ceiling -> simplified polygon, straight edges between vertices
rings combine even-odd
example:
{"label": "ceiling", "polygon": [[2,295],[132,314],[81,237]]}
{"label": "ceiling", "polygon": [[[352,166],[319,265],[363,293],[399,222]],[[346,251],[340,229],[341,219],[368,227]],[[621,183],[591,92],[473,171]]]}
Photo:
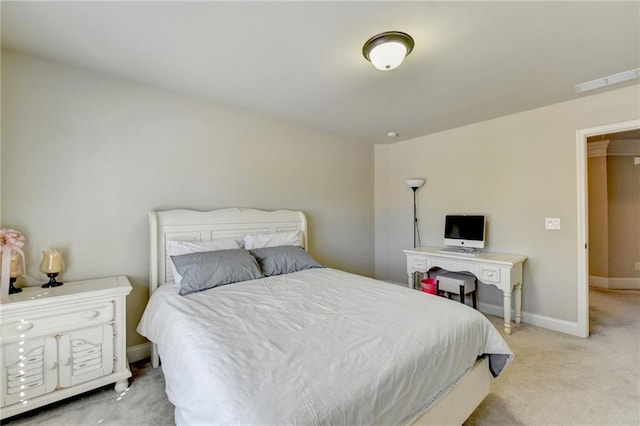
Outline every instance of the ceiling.
{"label": "ceiling", "polygon": [[[373,143],[390,143],[596,93],[579,94],[573,89],[576,84],[640,67],[640,2],[400,2],[396,1],[314,2],[125,2],[15,2],[6,0],[1,2],[3,47],[161,87]],[[386,72],[374,69],[361,55],[362,44],[374,34],[391,30],[405,31],[415,38],[415,48],[399,68]],[[393,140],[386,136],[391,130],[400,134]]]}

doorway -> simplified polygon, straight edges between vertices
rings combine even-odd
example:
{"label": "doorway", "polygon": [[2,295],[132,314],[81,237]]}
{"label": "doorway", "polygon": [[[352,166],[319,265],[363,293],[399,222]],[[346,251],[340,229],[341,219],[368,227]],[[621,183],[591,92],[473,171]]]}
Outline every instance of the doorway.
{"label": "doorway", "polygon": [[640,119],[626,122],[613,124],[580,130],[576,131],[577,187],[577,268],[577,334],[582,337],[589,337],[589,279],[588,214],[588,199],[587,195],[588,183],[587,150],[587,141],[589,137],[635,130],[640,129]]}

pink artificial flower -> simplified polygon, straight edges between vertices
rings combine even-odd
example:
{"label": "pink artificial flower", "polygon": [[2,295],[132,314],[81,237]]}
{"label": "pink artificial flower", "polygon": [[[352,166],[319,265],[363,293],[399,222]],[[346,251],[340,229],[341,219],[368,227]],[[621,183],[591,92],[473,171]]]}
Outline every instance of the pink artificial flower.
{"label": "pink artificial flower", "polygon": [[26,241],[25,237],[19,232],[13,229],[8,229],[4,228],[0,230],[0,248],[7,247],[14,249],[23,247]]}

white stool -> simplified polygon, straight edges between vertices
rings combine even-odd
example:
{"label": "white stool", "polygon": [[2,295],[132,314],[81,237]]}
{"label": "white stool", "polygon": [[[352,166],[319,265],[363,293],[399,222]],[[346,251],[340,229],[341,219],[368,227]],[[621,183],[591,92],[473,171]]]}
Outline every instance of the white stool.
{"label": "white stool", "polygon": [[477,309],[477,280],[474,275],[452,272],[441,272],[436,275],[437,285],[437,290],[447,292],[449,299],[451,299],[451,294],[458,294],[460,298],[460,302],[464,304],[465,302],[465,295],[471,293],[472,295],[472,304],[474,309]]}

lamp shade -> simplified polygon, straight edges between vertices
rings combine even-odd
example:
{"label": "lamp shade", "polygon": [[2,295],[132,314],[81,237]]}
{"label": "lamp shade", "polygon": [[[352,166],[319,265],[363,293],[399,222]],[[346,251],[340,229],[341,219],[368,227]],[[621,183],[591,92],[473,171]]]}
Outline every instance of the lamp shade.
{"label": "lamp shade", "polygon": [[403,62],[405,57],[410,53],[414,45],[413,39],[406,33],[395,31],[389,31],[374,36],[367,41],[363,47],[363,56],[372,63],[375,68],[385,71],[393,69],[397,67]]}
{"label": "lamp shade", "polygon": [[371,61],[375,68],[382,70],[390,70],[399,66],[405,59],[407,50],[403,44],[396,42],[387,42],[374,47],[369,54]]}
{"label": "lamp shade", "polygon": [[11,254],[10,269],[10,276],[11,278],[15,278],[20,276],[24,273],[21,260],[17,252],[12,252]]}
{"label": "lamp shade", "polygon": [[409,179],[406,181],[408,186],[412,189],[417,189],[424,185],[425,181],[425,179],[419,178],[411,178],[413,179]]}
{"label": "lamp shade", "polygon": [[61,252],[57,250],[47,250],[43,252],[43,258],[42,262],[40,266],[41,271],[46,274],[55,273],[59,273],[64,269],[64,265]]}

